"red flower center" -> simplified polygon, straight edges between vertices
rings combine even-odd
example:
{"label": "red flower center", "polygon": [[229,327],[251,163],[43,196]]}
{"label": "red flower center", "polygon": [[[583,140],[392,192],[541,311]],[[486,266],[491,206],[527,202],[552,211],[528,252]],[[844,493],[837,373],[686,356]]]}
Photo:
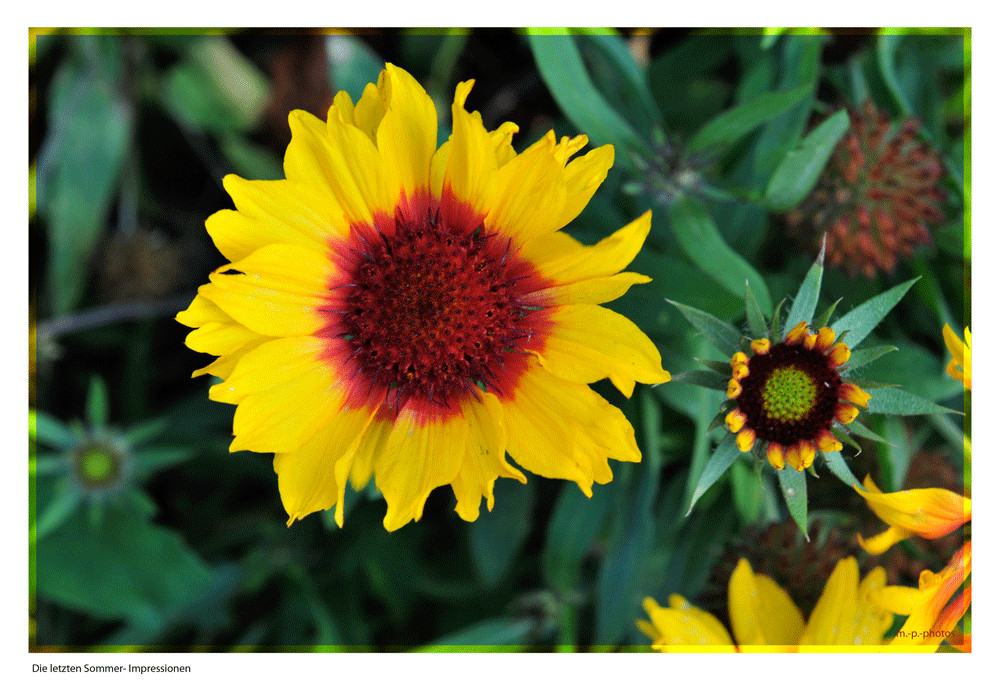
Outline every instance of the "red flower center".
{"label": "red flower center", "polygon": [[470,207],[445,197],[447,205],[422,194],[412,199],[402,197],[393,217],[378,213],[371,224],[352,225],[349,239],[334,245],[334,258],[341,273],[331,284],[327,312],[331,320],[323,334],[332,338],[329,356],[340,361],[350,381],[349,405],[387,408],[384,417],[393,417],[404,407],[430,415],[456,414],[462,396],[479,396],[479,390],[490,391],[501,397],[513,390],[519,375],[525,370],[528,351],[541,349],[548,326],[546,310],[521,303],[521,297],[546,285],[533,266],[512,252],[511,240],[489,231]]}

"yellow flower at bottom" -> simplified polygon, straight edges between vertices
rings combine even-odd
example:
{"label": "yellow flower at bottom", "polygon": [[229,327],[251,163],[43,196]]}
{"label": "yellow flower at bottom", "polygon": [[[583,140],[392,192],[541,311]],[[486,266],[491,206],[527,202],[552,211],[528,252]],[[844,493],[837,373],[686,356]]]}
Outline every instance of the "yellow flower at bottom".
{"label": "yellow flower at bottom", "polygon": [[880,645],[892,622],[892,615],[876,602],[876,597],[885,589],[886,577],[883,569],[875,568],[860,582],[857,563],[853,556],[840,561],[827,581],[822,594],[807,623],[787,593],[768,576],[754,574],[747,559],[741,559],[730,579],[728,595],[729,612],[735,646],[722,623],[712,615],[691,605],[678,595],[672,595],[667,608],[660,607],[652,598],[647,598],[643,605],[650,617],[650,621],[637,620],[637,627],[653,640],[652,647],[666,652],[715,651],[726,652],[789,651],[810,652],[855,651],[868,646]]}
{"label": "yellow flower at bottom", "polygon": [[584,246],[560,230],[582,211],[614,162],[610,144],[570,161],[588,142],[585,136],[557,139],[552,131],[518,155],[511,145],[514,123],[487,132],[478,113],[463,108],[473,81],[459,83],[451,110],[451,139],[437,149],[437,114],[430,98],[410,74],[390,64],[355,104],[344,91],[337,94],[325,122],[299,110],[289,114],[292,137],[284,162],[286,180],[249,181],[230,175],[223,182],[237,209],[220,211],[207,219],[206,228],[229,264],[216,270],[178,321],[193,328],[186,345],[219,358],[194,374],[211,374],[224,380],[210,389],[209,398],[236,405],[231,450],[273,452],[281,499],[291,521],[336,506],[336,522],[342,523],[346,482],[359,489],[373,477],[388,504],[384,525],[390,531],[419,518],[431,490],[450,484],[462,519],[476,520],[484,496],[490,509],[497,477],[526,479],[505,457],[542,476],[573,480],[589,497],[592,485],[612,480],[608,458],[637,462],[640,456],[629,420],[587,385],[607,378],[627,397],[637,382],[659,383],[670,379],[653,344],[630,320],[600,306],[650,278],[621,271],[638,253],[650,229],[649,212],[592,247]]}

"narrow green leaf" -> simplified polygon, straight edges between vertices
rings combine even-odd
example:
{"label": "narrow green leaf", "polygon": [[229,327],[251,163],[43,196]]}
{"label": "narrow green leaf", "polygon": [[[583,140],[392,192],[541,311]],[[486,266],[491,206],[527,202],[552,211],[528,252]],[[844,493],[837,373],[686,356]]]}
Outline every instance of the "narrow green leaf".
{"label": "narrow green leaf", "polygon": [[704,359],[698,357],[694,357],[695,361],[708,367],[714,372],[727,377],[726,380],[731,376],[732,368],[729,362]]}
{"label": "narrow green leaf", "polygon": [[748,280],[755,297],[765,306],[771,307],[771,298],[763,279],[756,269],[732,249],[722,237],[703,202],[690,198],[683,198],[672,202],[668,210],[671,228],[684,252],[693,263],[736,297],[743,297]]}
{"label": "narrow green leaf", "polygon": [[804,471],[798,471],[787,465],[778,472],[779,485],[791,516],[808,541],[807,506],[807,491],[806,480]]}
{"label": "narrow green leaf", "polygon": [[715,390],[725,391],[727,379],[714,371],[702,370],[694,370],[672,374],[671,382],[697,385],[703,387]]}
{"label": "narrow green leaf", "polygon": [[[543,29],[548,34],[542,35],[530,29],[527,38],[538,69],[550,92],[568,119],[583,132],[587,134],[590,141],[594,146],[610,143],[640,152],[646,150],[646,145],[631,126],[606,100],[594,85],[572,36],[564,29]],[[616,162],[628,157],[626,153],[616,153]]]}
{"label": "narrow green leaf", "polygon": [[427,653],[511,651],[515,651],[526,642],[535,626],[534,620],[527,618],[500,617],[481,621],[441,638],[431,644],[416,648],[414,652]]}
{"label": "narrow green leaf", "polygon": [[595,485],[592,498],[587,499],[574,484],[564,484],[559,494],[548,528],[545,545],[542,554],[542,569],[546,583],[558,591],[568,591],[576,586],[582,564],[586,554],[602,529],[613,506],[615,495],[610,485]]}
{"label": "narrow green leaf", "polygon": [[768,93],[726,111],[709,121],[701,127],[688,144],[689,151],[700,151],[711,147],[727,145],[736,141],[759,126],[786,111],[802,101],[811,94],[813,85],[809,84],[785,91]]}
{"label": "narrow green leaf", "polygon": [[902,415],[922,415],[938,413],[959,413],[923,398],[894,387],[886,388],[876,388],[869,390],[871,397],[868,407],[869,413],[876,413]]}
{"label": "narrow green leaf", "polygon": [[845,426],[851,433],[863,438],[890,445],[892,444],[883,437],[870,429],[858,420],[856,419]]}
{"label": "narrow green leaf", "polygon": [[849,126],[849,115],[843,110],[831,116],[805,137],[796,148],[788,152],[771,177],[765,192],[764,203],[771,211],[782,212],[790,210],[800,203],[812,190],[838,142],[846,132]]}
{"label": "narrow green leaf", "polygon": [[855,486],[862,488],[862,484],[857,479],[846,463],[840,451],[834,451],[832,452],[821,452],[821,455],[827,466],[835,476],[847,485],[853,488]]}
{"label": "narrow green leaf", "polygon": [[69,428],[56,418],[45,413],[39,411],[33,413],[35,425],[35,434],[38,442],[53,449],[69,449],[76,445],[76,438]]}
{"label": "narrow green leaf", "polygon": [[182,447],[149,447],[137,452],[133,458],[136,476],[140,479],[145,479],[160,470],[189,460],[193,453],[191,449]]}
{"label": "narrow green leaf", "polygon": [[528,484],[522,484],[516,480],[496,481],[502,488],[503,495],[497,494],[497,501],[492,511],[481,513],[479,519],[468,526],[468,536],[470,555],[477,574],[484,584],[493,585],[499,581],[519,552],[531,528],[530,518],[534,505],[534,483],[529,479]]}
{"label": "narrow green leaf", "polygon": [[63,488],[45,509],[40,511],[34,526],[30,527],[29,534],[29,539],[32,543],[41,540],[64,523],[74,512],[79,506],[82,499],[79,493],[67,488]]}
{"label": "narrow green leaf", "polygon": [[720,443],[706,464],[695,486],[686,514],[690,515],[697,501],[733,464],[741,453],[736,445],[735,436],[727,435]]}
{"label": "narrow green leaf", "polygon": [[865,339],[878,324],[896,305],[918,279],[913,279],[896,286],[889,290],[869,300],[847,313],[830,326],[837,335],[850,331],[844,338],[844,342],[852,349]]}
{"label": "narrow green leaf", "polygon": [[781,308],[787,300],[787,298],[783,298],[776,306],[771,321],[772,340],[779,341],[784,337],[779,334],[779,329]]}
{"label": "narrow green leaf", "polygon": [[583,49],[600,55],[608,65],[615,82],[615,96],[613,101],[620,101],[622,106],[627,106],[633,120],[638,126],[639,131],[645,133],[658,125],[662,127],[663,122],[658,108],[649,89],[645,73],[634,58],[622,36],[613,31],[608,33],[591,29],[579,29],[580,33],[579,41]]}
{"label": "narrow green leaf", "polygon": [[760,306],[757,301],[749,284],[749,280],[745,281],[745,303],[747,319],[749,327],[755,338],[765,338],[769,336],[767,323]]}
{"label": "narrow green leaf", "polygon": [[883,345],[875,347],[852,351],[850,358],[844,368],[845,372],[849,372],[866,365],[891,352],[898,351],[897,347],[890,345]]}
{"label": "narrow green leaf", "polygon": [[787,334],[795,326],[802,321],[811,322],[819,299],[823,274],[823,265],[825,253],[825,237],[819,254],[807,273],[791,305],[788,317],[785,322],[783,335]]}
{"label": "narrow green leaf", "polygon": [[[814,328],[819,328],[827,326],[832,315],[843,298],[839,298],[831,304],[824,312],[814,319]],[[824,242],[825,244],[825,237]]]}
{"label": "narrow green leaf", "polygon": [[169,420],[166,416],[141,422],[129,428],[125,432],[125,439],[134,446],[138,446],[154,439],[168,429]]}
{"label": "narrow green leaf", "polygon": [[623,511],[619,513],[619,518],[608,544],[608,551],[599,571],[596,590],[596,605],[595,638],[598,643],[613,644],[621,641],[629,626],[634,624],[634,613],[640,606],[643,595],[641,588],[642,580],[638,578],[647,562],[653,543],[654,525],[651,514],[638,493],[632,493]]}
{"label": "narrow green leaf", "polygon": [[886,86],[890,93],[899,113],[908,115],[912,112],[909,104],[904,95],[895,71],[894,63],[896,50],[903,36],[898,34],[885,34],[877,36],[875,50],[879,72]]}
{"label": "narrow green leaf", "polygon": [[106,427],[108,422],[109,409],[107,388],[102,378],[96,375],[91,377],[86,402],[86,409],[88,422],[95,428],[102,429]]}
{"label": "narrow green leaf", "polygon": [[674,305],[695,328],[714,346],[727,356],[734,354],[739,349],[740,334],[735,328],[710,314],[668,299],[667,302]]}
{"label": "narrow green leaf", "polygon": [[748,465],[741,460],[737,460],[731,468],[731,475],[730,480],[733,496],[733,502],[743,521],[748,524],[754,523],[760,515],[763,504],[763,498],[760,482]]}

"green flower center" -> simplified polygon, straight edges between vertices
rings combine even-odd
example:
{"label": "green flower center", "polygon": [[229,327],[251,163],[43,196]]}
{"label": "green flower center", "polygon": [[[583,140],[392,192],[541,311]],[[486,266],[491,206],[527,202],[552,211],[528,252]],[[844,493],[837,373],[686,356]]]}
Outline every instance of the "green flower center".
{"label": "green flower center", "polygon": [[99,446],[92,446],[80,450],[77,456],[77,470],[83,483],[91,487],[103,487],[114,483],[118,475],[119,467],[119,461],[115,453]]}
{"label": "green flower center", "polygon": [[770,418],[784,422],[792,422],[800,420],[815,406],[817,387],[812,377],[794,365],[775,369],[767,379],[761,391],[764,412]]}

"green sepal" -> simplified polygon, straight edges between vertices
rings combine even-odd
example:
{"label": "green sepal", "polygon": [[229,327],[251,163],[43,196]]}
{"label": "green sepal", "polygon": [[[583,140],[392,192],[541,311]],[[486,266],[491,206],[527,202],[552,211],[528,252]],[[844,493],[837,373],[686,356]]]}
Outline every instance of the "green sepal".
{"label": "green sepal", "polygon": [[823,312],[819,316],[814,318],[813,326],[814,330],[827,326],[831,317],[839,304],[844,298],[838,298]]}
{"label": "green sepal", "polygon": [[695,361],[704,365],[716,372],[727,377],[731,377],[732,373],[732,367],[729,362],[712,360],[695,357]]}
{"label": "green sepal", "polygon": [[870,389],[871,399],[868,406],[869,413],[875,413],[901,415],[924,415],[938,413],[959,413],[959,412],[937,404],[921,397],[909,393],[894,387]]}
{"label": "green sepal", "polygon": [[740,333],[729,324],[706,312],[671,300],[665,300],[675,306],[695,328],[701,332],[709,342],[727,356],[731,356],[739,348]]}
{"label": "green sepal", "polygon": [[825,237],[824,238],[820,250],[814,262],[807,273],[791,305],[788,316],[785,322],[783,334],[787,335],[789,331],[802,321],[806,321],[807,324],[811,323],[819,298],[823,274],[823,265],[825,254]]}
{"label": "green sepal", "polygon": [[768,327],[762,311],[747,279],[745,286],[745,305],[748,324],[751,331],[754,335],[755,339],[768,337]]}
{"label": "green sepal", "polygon": [[787,464],[783,469],[779,470],[777,475],[782,493],[791,516],[808,541],[807,518],[808,509],[806,480],[804,471],[798,471]]}
{"label": "green sepal", "polygon": [[720,443],[707,462],[696,484],[685,516],[690,515],[697,500],[730,468],[740,455],[734,435],[727,435]]}
{"label": "green sepal", "polygon": [[862,486],[846,463],[840,451],[835,451],[831,452],[819,452],[831,473],[847,485],[851,487],[856,486],[860,488]]}
{"label": "green sepal", "polygon": [[787,298],[783,298],[778,303],[774,311],[771,322],[771,326],[772,342],[778,342],[784,337],[779,334],[780,316],[781,308],[787,300]]}
{"label": "green sepal", "polygon": [[898,351],[898,347],[890,345],[883,345],[875,347],[867,348],[852,352],[850,357],[843,367],[844,373],[849,373],[855,369],[868,364],[889,353],[894,351]]}
{"label": "green sepal", "polygon": [[852,349],[865,339],[878,324],[896,305],[910,288],[919,280],[915,278],[898,285],[883,293],[870,299],[838,319],[830,327],[839,335],[849,330],[850,333],[845,341],[849,349]]}
{"label": "green sepal", "polygon": [[93,375],[90,380],[86,402],[86,412],[88,421],[95,429],[102,430],[107,426],[109,409],[108,396],[106,384],[101,377]]}
{"label": "green sepal", "polygon": [[671,382],[677,382],[696,385],[710,389],[722,391],[726,391],[726,382],[724,378],[720,378],[719,374],[714,371],[704,370],[694,370],[672,374]]}
{"label": "green sepal", "polygon": [[873,431],[857,420],[855,420],[844,426],[847,429],[854,435],[867,439],[890,445],[894,445],[887,440]]}

